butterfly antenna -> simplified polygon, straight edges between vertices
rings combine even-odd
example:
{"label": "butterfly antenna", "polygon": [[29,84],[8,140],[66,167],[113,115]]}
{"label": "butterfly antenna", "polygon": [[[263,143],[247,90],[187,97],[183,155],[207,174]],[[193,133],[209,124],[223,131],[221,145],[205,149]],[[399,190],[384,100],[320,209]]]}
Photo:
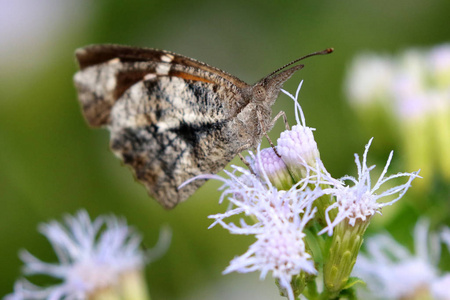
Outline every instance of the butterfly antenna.
{"label": "butterfly antenna", "polygon": [[282,70],[283,69],[300,61],[307,58],[318,55],[323,55],[332,53],[335,50],[332,48],[327,48],[327,49],[309,54],[295,60],[283,66],[269,74],[267,77],[269,77]]}

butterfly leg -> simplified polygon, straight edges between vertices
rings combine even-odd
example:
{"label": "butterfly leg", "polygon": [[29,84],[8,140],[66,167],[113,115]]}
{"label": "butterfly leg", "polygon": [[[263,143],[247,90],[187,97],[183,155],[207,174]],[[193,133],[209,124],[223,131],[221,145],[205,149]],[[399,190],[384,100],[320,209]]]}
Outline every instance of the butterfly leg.
{"label": "butterfly leg", "polygon": [[250,148],[251,146],[250,144],[246,144],[246,145],[240,147],[237,152],[239,157],[241,160],[243,162],[253,175],[257,175],[256,174],[248,161],[244,158],[240,152],[241,152]]}
{"label": "butterfly leg", "polygon": [[253,169],[248,161],[239,153],[238,154],[238,155],[242,162],[243,162],[253,175],[256,175]]}
{"label": "butterfly leg", "polygon": [[[280,157],[281,157],[277,151],[276,147],[275,146],[270,138],[267,133],[265,129],[265,126],[262,120],[262,118],[258,110],[258,113],[257,113],[261,128],[263,134],[266,138],[277,156]],[[274,120],[272,120],[270,128],[274,126],[273,125],[275,119],[276,122],[276,120],[275,118]],[[277,115],[279,119],[279,116],[280,114]]]}
{"label": "butterfly leg", "polygon": [[284,111],[280,111],[273,119],[271,123],[271,127],[273,127],[273,126],[280,117],[282,117],[284,121],[285,127],[286,130],[290,130],[290,127],[287,118],[286,113]]}
{"label": "butterfly leg", "polygon": [[281,157],[277,151],[276,147],[275,146],[265,130],[263,130],[263,133],[266,138],[271,146],[275,153],[278,157]]}

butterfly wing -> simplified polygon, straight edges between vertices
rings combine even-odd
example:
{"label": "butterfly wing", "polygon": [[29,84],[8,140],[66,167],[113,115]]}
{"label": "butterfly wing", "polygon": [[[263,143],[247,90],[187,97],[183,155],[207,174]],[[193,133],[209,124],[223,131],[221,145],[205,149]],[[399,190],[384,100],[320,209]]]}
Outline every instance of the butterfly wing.
{"label": "butterfly wing", "polygon": [[93,45],[77,49],[76,56],[81,70],[74,77],[75,85],[78,90],[79,100],[82,106],[84,115],[89,125],[95,127],[108,125],[111,109],[114,104],[129,87],[143,79],[147,75],[165,76],[182,78],[188,81],[200,81],[217,84],[224,87],[236,96],[228,105],[232,114],[248,103],[240,96],[244,90],[248,89],[249,85],[237,78],[219,69],[193,59],[167,51],[154,49],[132,47],[117,45]]}
{"label": "butterfly wing", "polygon": [[232,83],[240,88],[244,88],[248,86],[247,84],[236,77],[224,71],[204,63],[191,58],[168,51],[148,48],[134,47],[119,45],[105,45],[93,45],[78,49],[77,48],[76,55],[81,70],[91,66],[102,64],[111,60],[118,59],[122,62],[161,62],[188,67],[205,71],[216,75]]}
{"label": "butterfly wing", "polygon": [[180,190],[177,187],[186,180],[203,173],[215,173],[221,170],[240,150],[242,143],[231,127],[231,122],[246,102],[242,94],[247,85],[238,79],[224,72],[192,59],[165,51],[118,46],[99,45],[89,47],[76,51],[81,70],[75,76],[75,83],[78,89],[80,102],[86,119],[91,126],[107,126],[111,132],[111,148],[125,163],[133,168],[136,178],[145,185],[150,194],[154,197],[166,208],[172,208],[178,203],[188,198],[203,182],[196,181]]}

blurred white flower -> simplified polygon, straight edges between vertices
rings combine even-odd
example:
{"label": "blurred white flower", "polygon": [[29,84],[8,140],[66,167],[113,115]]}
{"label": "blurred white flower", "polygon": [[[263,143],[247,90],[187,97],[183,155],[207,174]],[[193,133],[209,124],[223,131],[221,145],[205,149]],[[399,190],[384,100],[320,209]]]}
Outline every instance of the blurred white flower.
{"label": "blurred white flower", "polygon": [[22,251],[20,255],[25,264],[24,273],[28,275],[44,275],[61,280],[60,283],[47,287],[40,287],[33,285],[24,279],[18,281],[15,286],[15,292],[7,297],[7,299],[86,299],[102,290],[116,288],[125,278],[134,277],[130,274],[141,272],[146,263],[146,258],[144,254],[139,248],[142,238],[128,226],[125,220],[121,220],[113,216],[103,216],[91,221],[86,211],[82,210],[74,216],[65,216],[65,225],[54,221],[39,226],[40,231],[50,242],[58,258],[59,263],[46,263],[36,258],[27,251]]}
{"label": "blurred white flower", "polygon": [[420,220],[416,225],[414,233],[415,254],[411,253],[408,249],[396,242],[392,237],[387,234],[382,234],[369,238],[366,244],[368,254],[361,253],[358,257],[355,267],[355,275],[361,278],[367,283],[368,287],[372,292],[372,297],[379,299],[425,299],[431,295],[436,300],[448,300],[450,295],[449,286],[450,278],[448,273],[441,276],[437,266],[440,255],[440,241],[437,235],[428,233],[429,227],[429,222],[425,220]]}
{"label": "blurred white flower", "polygon": [[433,299],[438,300],[450,300],[450,273],[446,273],[446,274],[438,278],[432,282],[430,287],[432,296],[433,296]]}
{"label": "blurred white flower", "polygon": [[[353,226],[358,219],[362,221],[370,220],[371,217],[377,213],[381,214],[381,209],[385,206],[391,205],[400,199],[406,192],[411,185],[412,180],[418,176],[418,172],[408,173],[399,173],[385,177],[392,159],[393,152],[391,152],[384,168],[376,183],[372,186],[370,173],[375,167],[375,165],[367,167],[367,157],[369,149],[373,139],[371,139],[365,148],[362,161],[360,161],[359,156],[355,153],[355,161],[358,171],[358,179],[351,176],[345,176],[338,180],[333,179],[329,174],[324,174],[325,178],[329,182],[330,188],[324,190],[325,193],[335,196],[336,201],[326,209],[326,219],[327,225],[319,234],[326,232],[331,236],[335,226],[344,221]],[[390,180],[400,177],[407,177],[408,179],[406,183],[393,187],[379,193],[379,191],[383,184]],[[396,198],[387,202],[378,202],[382,198],[393,195],[397,195]],[[330,217],[330,211],[337,209],[337,215],[333,218]],[[351,181],[354,186],[345,185],[343,181]]]}
{"label": "blurred white flower", "polygon": [[364,54],[355,58],[347,75],[346,88],[349,102],[360,116],[362,123],[372,130],[376,128],[386,134],[387,143],[398,143],[398,136],[403,147],[404,159],[409,169],[421,168],[424,180],[417,184],[423,188],[428,187],[433,179],[434,173],[441,173],[446,180],[450,181],[450,156],[448,152],[450,145],[450,44],[442,44],[428,50],[422,49],[409,49],[394,57],[384,57],[373,54]]}
{"label": "blurred white flower", "polygon": [[419,119],[430,113],[431,109],[429,98],[430,89],[427,88],[428,83],[427,78],[429,75],[428,73],[426,60],[422,52],[413,49],[405,52],[397,63],[397,67],[395,71],[395,76],[391,83],[394,100],[392,104],[396,115],[401,118],[401,121]]}
{"label": "blurred white flower", "polygon": [[434,82],[438,88],[449,88],[448,84],[450,83],[450,44],[444,44],[435,47],[430,51],[429,56],[429,64],[431,69],[430,73],[435,74],[436,81]]}
{"label": "blurred white flower", "polygon": [[349,69],[346,81],[346,89],[348,100],[357,108],[378,103],[396,112],[397,116],[404,118],[413,118],[426,115],[434,112],[434,101],[430,101],[429,97],[440,98],[435,95],[440,94],[446,99],[447,107],[450,102],[449,94],[450,74],[450,44],[445,44],[436,47],[427,52],[419,49],[411,49],[406,51],[399,57],[382,56],[374,54],[362,54],[354,59]]}
{"label": "blurred white flower", "polygon": [[450,228],[448,227],[444,227],[442,230],[441,234],[441,238],[443,241],[447,246],[449,251],[450,251]]}
{"label": "blurred white flower", "polygon": [[349,69],[347,78],[345,84],[347,95],[349,100],[353,105],[358,106],[371,104],[375,101],[384,101],[391,93],[391,87],[393,79],[395,75],[395,64],[389,57],[372,54],[364,54],[354,59]]}

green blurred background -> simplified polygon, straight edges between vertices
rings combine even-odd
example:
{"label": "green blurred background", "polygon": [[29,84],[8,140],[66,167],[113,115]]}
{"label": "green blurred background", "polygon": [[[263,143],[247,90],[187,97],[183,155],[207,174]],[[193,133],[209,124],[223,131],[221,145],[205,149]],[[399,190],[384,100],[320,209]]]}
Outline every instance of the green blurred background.
{"label": "green blurred background", "polygon": [[[306,67],[285,84],[285,89],[294,93],[300,80],[304,80],[300,98],[309,126],[317,128],[316,137],[322,157],[329,171],[337,177],[354,173],[353,152],[361,153],[370,137],[383,136],[383,132],[363,130],[345,99],[343,88],[344,75],[353,57],[362,51],[394,54],[408,47],[429,46],[450,41],[450,2],[446,0],[422,1],[418,0],[378,1],[357,0],[199,1],[138,1],[0,0],[0,198],[4,206],[0,210],[1,257],[0,294],[10,293],[20,273],[21,263],[17,256],[18,250],[24,248],[44,260],[54,260],[47,241],[37,233],[37,224],[84,208],[93,216],[111,212],[123,216],[143,234],[145,246],[153,247],[162,224],[172,227],[173,239],[168,253],[147,268],[147,277],[153,299],[273,299],[278,293],[271,279],[260,282],[257,275],[220,275],[232,258],[246,251],[253,239],[240,236],[231,236],[221,228],[206,229],[210,223],[207,216],[225,210],[225,205],[218,206],[217,182],[208,182],[190,200],[167,212],[148,196],[144,188],[134,180],[131,174],[108,149],[108,131],[89,129],[81,115],[72,78],[77,69],[73,54],[76,48],[95,43],[115,43],[164,49],[195,58],[227,71],[249,83],[253,83],[280,66],[303,55],[329,47],[335,47],[335,54],[305,60]],[[371,227],[372,232],[384,226],[398,237],[411,244],[409,234],[422,206],[408,205],[420,192],[413,187],[390,216],[388,207],[386,220]],[[292,102],[282,94],[274,107],[274,113],[284,109],[293,124]],[[391,149],[379,144],[369,156],[382,165]],[[402,148],[395,146],[394,171],[401,162]],[[275,140],[283,127],[280,122],[271,134]],[[441,211],[440,221],[448,221],[448,210]],[[448,199],[447,189],[440,193]]]}

